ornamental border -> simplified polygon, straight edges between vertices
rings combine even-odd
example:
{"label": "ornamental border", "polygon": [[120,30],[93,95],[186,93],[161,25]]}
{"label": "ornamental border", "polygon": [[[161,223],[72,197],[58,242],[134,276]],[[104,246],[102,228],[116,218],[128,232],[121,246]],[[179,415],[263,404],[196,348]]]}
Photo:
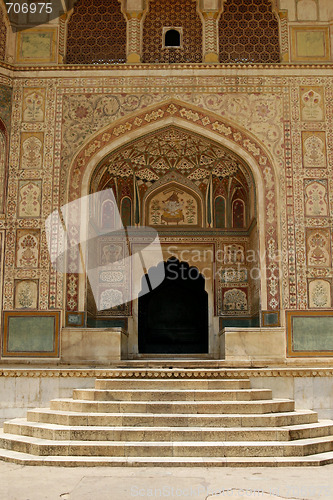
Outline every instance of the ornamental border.
{"label": "ornamental border", "polygon": [[198,380],[203,379],[224,379],[257,377],[333,377],[333,368],[266,368],[262,369],[258,368],[244,369],[240,368],[236,369],[224,369],[218,368],[207,370],[198,369],[178,368],[170,370],[161,368],[141,369],[111,369],[113,368],[103,369],[28,369],[2,368],[0,371],[0,378],[13,378],[17,377],[26,378],[104,378],[159,379],[181,379],[185,380],[190,379]]}

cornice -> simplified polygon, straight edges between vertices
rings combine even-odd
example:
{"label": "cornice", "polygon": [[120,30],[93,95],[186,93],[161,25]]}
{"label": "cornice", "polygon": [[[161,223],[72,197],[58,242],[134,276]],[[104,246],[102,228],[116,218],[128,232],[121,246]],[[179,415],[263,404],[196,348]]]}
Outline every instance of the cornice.
{"label": "cornice", "polygon": [[302,64],[292,63],[270,64],[212,64],[200,63],[194,64],[190,63],[174,64],[135,64],[91,65],[45,65],[39,66],[17,65],[13,65],[5,63],[0,63],[0,69],[10,73],[12,77],[19,73],[38,73],[38,77],[42,73],[50,72],[55,73],[63,72],[68,73],[81,73],[119,72],[122,73],[129,71],[140,72],[148,73],[146,72],[166,71],[170,72],[177,71],[187,72],[190,71],[197,71],[201,72],[205,71],[214,72],[219,71],[231,72],[250,71],[278,71],[283,76],[283,71],[325,71],[333,69],[333,63],[326,63]]}

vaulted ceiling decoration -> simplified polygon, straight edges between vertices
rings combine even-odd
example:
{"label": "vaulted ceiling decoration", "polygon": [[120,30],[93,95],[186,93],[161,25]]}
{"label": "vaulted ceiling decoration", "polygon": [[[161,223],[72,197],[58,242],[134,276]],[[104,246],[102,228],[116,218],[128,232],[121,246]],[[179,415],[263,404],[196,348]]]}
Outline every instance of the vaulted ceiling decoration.
{"label": "vaulted ceiling decoration", "polygon": [[148,188],[167,173],[174,171],[191,181],[200,189],[205,189],[211,175],[215,183],[221,183],[231,185],[235,183],[246,190],[253,184],[252,177],[236,155],[214,142],[179,128],[173,126],[158,131],[143,138],[132,142],[128,145],[110,154],[104,158],[97,168],[92,183],[92,191],[97,191],[110,187],[110,181],[116,179],[131,183],[134,174],[139,186]]}

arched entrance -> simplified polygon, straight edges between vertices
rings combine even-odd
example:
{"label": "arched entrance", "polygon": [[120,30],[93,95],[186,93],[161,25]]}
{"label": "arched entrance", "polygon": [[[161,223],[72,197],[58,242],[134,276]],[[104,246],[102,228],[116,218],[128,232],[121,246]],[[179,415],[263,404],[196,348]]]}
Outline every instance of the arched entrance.
{"label": "arched entrance", "polygon": [[[64,180],[61,195],[63,200],[72,201],[95,191],[100,185],[92,186],[92,182],[96,172],[100,172],[99,178],[103,183],[100,160],[118,147],[123,147],[143,136],[145,132],[149,134],[166,126],[179,126],[190,133],[194,131],[212,141],[218,141],[222,147],[235,152],[245,161],[254,176],[258,198],[255,204],[260,208],[257,214],[257,232],[256,239],[260,245],[260,256],[266,256],[260,259],[260,305],[262,311],[280,311],[280,269],[276,257],[278,250],[279,218],[277,208],[278,189],[277,172],[267,151],[260,141],[240,127],[234,125],[224,119],[198,107],[174,99],[146,108],[132,117],[123,118],[113,123],[93,136],[76,155],[69,170],[63,169]],[[69,312],[85,309],[86,284],[85,277],[77,274],[81,264],[77,252],[69,257],[70,272],[66,279],[67,308]],[[224,220],[223,211],[223,203],[220,199],[216,201],[217,216],[217,226]],[[137,214],[136,206],[140,209],[140,204],[136,203],[132,210],[132,216]],[[70,219],[68,226],[71,231],[72,222]],[[223,301],[217,299],[217,306]],[[210,206],[209,214],[214,209]],[[134,320],[133,330],[136,324]],[[139,221],[139,216],[135,221]]]}
{"label": "arched entrance", "polygon": [[[266,269],[259,257],[264,247],[266,220],[258,209],[262,204],[261,180],[251,162],[251,158],[244,159],[226,146],[200,134],[186,129],[173,123],[168,123],[165,127],[159,128],[122,145],[101,159],[90,177],[88,190],[91,194],[111,189],[124,226],[151,227],[158,231],[165,261],[174,254],[180,262],[188,262],[190,266],[197,267],[204,276],[210,275],[206,280],[206,290],[208,294],[209,354],[215,355],[219,350],[219,333],[224,326],[247,327],[259,327],[261,311],[266,305]],[[116,308],[97,310],[87,283],[86,299],[87,323],[89,327],[124,327],[128,332],[129,353],[134,356],[139,353],[139,314],[138,301],[127,302]],[[109,293],[127,296],[130,289],[134,298],[140,296],[140,282],[142,275],[133,277],[129,268],[117,271],[116,276],[101,276],[99,291],[101,297]],[[143,243],[135,240],[129,242],[130,250],[135,253]],[[103,240],[100,248],[96,248],[96,255],[101,259],[104,254]],[[152,261],[146,269],[162,261],[151,255]],[[262,156],[260,165],[265,161]]]}
{"label": "arched entrance", "polygon": [[[196,267],[191,267],[186,263],[172,257],[166,262],[160,263],[159,266],[165,266],[165,279],[158,287],[147,294],[140,294],[138,308],[139,315],[138,324],[138,333],[139,353],[152,354],[181,354],[208,353],[208,295],[205,289],[205,280]],[[145,281],[149,279],[146,274]]]}

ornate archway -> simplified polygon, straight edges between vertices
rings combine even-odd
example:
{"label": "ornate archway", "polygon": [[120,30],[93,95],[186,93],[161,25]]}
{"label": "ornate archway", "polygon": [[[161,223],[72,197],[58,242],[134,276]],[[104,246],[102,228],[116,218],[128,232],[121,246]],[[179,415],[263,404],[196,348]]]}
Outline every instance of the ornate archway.
{"label": "ornate archway", "polygon": [[[278,219],[276,205],[276,197],[277,183],[273,165],[270,158],[261,143],[244,131],[237,128],[212,114],[179,102],[168,102],[164,104],[112,125],[94,136],[81,150],[76,156],[72,164],[69,176],[71,180],[71,190],[67,191],[69,201],[88,193],[92,173],[100,161],[109,151],[126,142],[130,138],[134,139],[168,124],[180,125],[185,130],[194,129],[204,137],[209,137],[237,154],[239,158],[245,159],[254,174],[259,198],[260,212],[260,231],[262,264],[262,270],[266,277],[261,284],[262,302],[264,310],[279,311],[280,303],[279,265],[275,258],[278,252]],[[70,310],[78,310],[78,277],[75,272],[68,276],[67,301]],[[75,269],[75,255],[73,255],[72,269]]]}

